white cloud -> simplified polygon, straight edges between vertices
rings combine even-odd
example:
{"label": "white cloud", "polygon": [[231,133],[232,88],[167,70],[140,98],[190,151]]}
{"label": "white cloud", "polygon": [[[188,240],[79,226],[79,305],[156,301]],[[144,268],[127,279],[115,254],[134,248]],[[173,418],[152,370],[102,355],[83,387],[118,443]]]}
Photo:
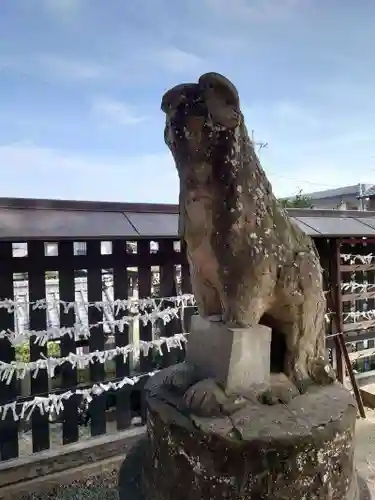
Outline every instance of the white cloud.
{"label": "white cloud", "polygon": [[[160,153],[131,156],[94,156],[43,147],[26,141],[0,146],[0,164],[3,170],[2,182],[0,186],[0,196],[73,199],[176,203],[178,198],[178,178],[172,158],[168,151]],[[293,160],[279,156],[279,149],[271,147],[267,150],[262,150],[260,157],[261,163],[272,184],[276,196],[280,197],[294,195],[301,189],[306,193],[363,182],[373,183],[370,165],[375,162],[370,159],[363,170],[344,168],[340,161],[318,158],[304,158],[298,153]]]}
{"label": "white cloud", "polygon": [[3,170],[2,182],[0,186],[0,196],[17,197],[105,200],[114,201],[176,203],[178,198],[178,178],[171,155],[167,152],[134,156],[99,157],[86,155],[39,146],[27,141],[0,146],[0,164]]}
{"label": "white cloud", "polygon": [[166,163],[170,166],[174,165],[171,156],[168,152],[157,154],[146,154],[134,158],[114,157],[98,159],[95,155],[93,157],[71,152],[67,152],[56,149],[36,145],[29,141],[21,141],[15,143],[0,145],[0,165],[10,172],[14,169],[22,169],[41,173],[45,170],[65,171],[75,170],[83,172],[103,169],[122,170],[128,166],[136,168],[138,164],[149,166],[161,167],[161,164]]}
{"label": "white cloud", "polygon": [[322,117],[318,109],[312,109],[308,106],[304,106],[296,102],[285,100],[257,102],[252,105],[246,105],[242,106],[245,120],[249,119],[253,126],[258,122],[267,123],[270,129],[276,130],[279,126],[285,129],[286,123],[289,127],[293,126],[312,128],[318,127],[322,125]]}
{"label": "white cloud", "polygon": [[255,139],[260,142],[268,142],[268,148],[261,151],[260,156],[262,164],[268,174],[277,196],[287,196],[295,194],[301,189],[306,193],[364,182],[372,183],[375,163],[370,160],[373,149],[373,125],[365,123],[358,123],[331,112],[324,103],[320,106],[305,105],[293,100],[281,100],[270,102],[257,102],[250,106],[245,105],[243,109],[249,132],[255,128]]}
{"label": "white cloud", "polygon": [[88,59],[84,57],[80,58],[63,54],[43,53],[36,53],[25,56],[4,57],[0,53],[0,71],[8,68],[28,75],[32,75],[38,78],[42,77],[43,81],[84,82],[91,82],[98,81],[111,84],[127,84],[130,82],[134,83],[139,77],[139,68],[125,57],[106,61],[102,63],[99,58]]}
{"label": "white cloud", "polygon": [[123,102],[108,98],[100,97],[93,101],[92,106],[92,110],[97,116],[114,123],[125,126],[138,124],[146,120],[145,116],[138,115],[133,107]]}
{"label": "white cloud", "polygon": [[50,72],[55,76],[61,79],[74,80],[92,80],[104,78],[108,78],[112,76],[112,71],[106,66],[96,63],[83,60],[78,60],[51,55],[43,55],[38,58],[40,63]]}
{"label": "white cloud", "polygon": [[92,169],[93,165],[91,162],[89,163],[78,156],[72,156],[57,150],[36,146],[26,140],[21,142],[13,143],[0,146],[0,165],[6,170],[10,172],[14,170],[25,170],[34,171],[36,175],[41,174],[46,170],[56,169],[57,170],[78,170],[82,171]]}
{"label": "white cloud", "polygon": [[282,122],[285,121],[291,122],[311,128],[318,127],[321,125],[321,121],[314,111],[310,109],[306,106],[302,106],[296,103],[288,101],[281,101],[276,103],[274,107],[273,112],[276,118]]}
{"label": "white cloud", "polygon": [[44,0],[43,4],[46,10],[55,17],[59,19],[59,20],[63,19],[68,20],[73,18],[80,14],[82,10],[83,4],[85,0]]}
{"label": "white cloud", "polygon": [[151,54],[153,60],[158,66],[175,73],[185,73],[193,71],[200,71],[204,64],[203,59],[192,53],[181,50],[175,47],[170,47],[162,49]]}
{"label": "white cloud", "polygon": [[249,133],[253,130],[255,131],[255,136],[258,141],[269,143],[269,150],[278,151],[279,155],[283,155],[290,158],[296,150],[296,154],[302,156],[307,154],[306,148],[315,148],[316,144],[316,139],[327,138],[325,134],[330,122],[319,111],[292,101],[284,100],[279,101],[257,102],[250,106],[245,104],[242,108],[245,120]]}
{"label": "white cloud", "polygon": [[[341,168],[333,163],[317,163],[310,164],[310,168],[305,164],[301,170],[296,168],[291,171],[284,173],[286,171],[281,167],[279,172],[273,170],[266,172],[275,192],[276,196],[281,197],[290,196],[295,194],[301,190],[305,193],[320,191],[327,189],[331,189],[348,185],[353,185],[359,182],[358,178],[355,174],[351,175],[343,175]],[[329,171],[329,175],[325,174]]]}
{"label": "white cloud", "polygon": [[55,55],[45,54],[34,54],[26,56],[8,57],[0,57],[0,70],[9,69],[23,73],[26,75],[32,75],[39,77],[42,75],[44,81],[51,79],[61,81],[78,81],[109,80],[115,78],[118,72],[118,68],[83,59],[77,59]]}
{"label": "white cloud", "polygon": [[206,5],[210,11],[223,17],[233,17],[244,21],[253,20],[273,20],[280,17],[280,15],[289,14],[296,11],[306,4],[308,0],[233,0],[229,10],[226,0],[206,0]]}

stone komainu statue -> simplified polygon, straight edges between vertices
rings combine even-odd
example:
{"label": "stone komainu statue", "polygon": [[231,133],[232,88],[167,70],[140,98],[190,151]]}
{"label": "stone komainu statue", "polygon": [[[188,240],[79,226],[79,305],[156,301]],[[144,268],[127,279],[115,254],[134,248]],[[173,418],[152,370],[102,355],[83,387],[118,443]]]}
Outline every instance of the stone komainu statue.
{"label": "stone komainu statue", "polygon": [[[173,154],[180,177],[180,232],[186,242],[193,288],[202,317],[194,317],[185,362],[165,368],[150,378],[145,387],[148,435],[143,448],[137,445],[142,469],[137,488],[148,500],[259,499],[282,500],[286,499],[355,500],[359,498],[354,456],[355,403],[350,393],[334,380],[328,365],[324,364],[325,305],[319,261],[312,240],[293,224],[275,198],[248,137],[236,90],[226,78],[213,73],[202,76],[197,84],[179,85],[164,95],[162,107],[166,114],[165,139]],[[272,343],[275,336],[284,339],[283,366],[272,374]],[[137,484],[136,473],[128,456],[127,484]],[[212,316],[220,316],[224,324],[214,324]],[[269,328],[259,328],[257,323],[263,323]]]}
{"label": "stone komainu statue", "polygon": [[220,315],[225,323],[232,326],[244,327],[262,323],[280,332],[285,340],[285,353],[282,372],[295,381],[315,376],[316,361],[324,357],[325,315],[325,298],[323,292],[321,268],[313,241],[295,225],[276,199],[249,138],[240,107],[238,92],[230,81],[215,72],[200,76],[199,83],[178,85],[167,92],[162,99],[162,109],[166,115],[165,140],[173,155],[180,179],[180,235],[186,242],[192,285],[200,315],[206,317]]}

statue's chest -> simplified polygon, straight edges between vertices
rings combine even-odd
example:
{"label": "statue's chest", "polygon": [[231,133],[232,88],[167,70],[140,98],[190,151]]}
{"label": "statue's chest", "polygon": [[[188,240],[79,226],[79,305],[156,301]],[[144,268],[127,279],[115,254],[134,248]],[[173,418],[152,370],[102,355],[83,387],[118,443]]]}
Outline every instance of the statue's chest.
{"label": "statue's chest", "polygon": [[194,246],[188,243],[188,259],[194,274],[198,274],[204,280],[213,284],[217,283],[219,279],[218,276],[218,271],[219,267],[217,258],[208,239],[203,239],[199,245]]}
{"label": "statue's chest", "polygon": [[188,201],[185,206],[186,213],[188,220],[189,224],[193,227],[208,227],[211,223],[212,218],[210,209],[207,202],[204,198],[200,198],[193,201]]}

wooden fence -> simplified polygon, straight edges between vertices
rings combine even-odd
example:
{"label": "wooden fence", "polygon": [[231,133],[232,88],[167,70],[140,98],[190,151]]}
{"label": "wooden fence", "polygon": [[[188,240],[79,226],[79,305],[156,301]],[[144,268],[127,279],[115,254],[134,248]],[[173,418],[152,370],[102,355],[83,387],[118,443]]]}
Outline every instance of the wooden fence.
{"label": "wooden fence", "polygon": [[341,293],[340,297],[343,328],[348,342],[349,357],[357,372],[368,372],[375,369],[375,267],[375,238],[346,238],[341,240],[341,252],[340,273]]}
{"label": "wooden fence", "polygon": [[[66,313],[60,305],[60,310],[53,312],[31,306],[37,300],[55,298],[67,302],[77,301],[77,294],[83,294],[84,299],[89,302],[123,299],[136,295],[140,298],[158,295],[168,297],[190,292],[190,282],[185,253],[181,251],[179,243],[170,238],[152,242],[146,239],[131,242],[119,239],[104,244],[97,239],[83,242],[63,241],[57,242],[29,241],[21,245],[10,242],[0,242],[0,299],[14,299],[23,306],[10,313],[4,308],[0,309],[0,331],[9,330],[20,333],[27,329],[39,331],[51,326],[70,327],[79,321],[91,324],[103,323],[92,328],[88,339],[83,341],[65,334],[58,343],[61,357],[82,349],[90,352],[106,350],[109,336],[117,347],[124,346],[132,342],[133,331],[126,325],[122,333],[116,325],[112,331],[106,330],[102,310],[92,307],[75,311],[71,309]],[[9,384],[4,380],[0,382],[0,406],[16,400],[19,404],[35,398],[82,388],[111,379],[118,380],[137,373],[146,374],[154,369],[157,361],[159,368],[177,361],[178,352],[170,351],[157,360],[141,354],[138,364],[120,355],[116,357],[112,373],[108,375],[105,364],[97,362],[91,364],[85,381],[80,380],[80,371],[69,363],[62,365],[58,377],[58,387],[52,385],[47,370],[40,370],[30,377],[30,394],[24,395],[21,385],[14,375]],[[23,423],[15,420],[12,412],[8,412],[5,419],[0,421],[0,458],[5,461],[19,456],[19,432]],[[118,431],[130,427],[134,415],[132,405],[137,398],[132,397],[136,391],[141,392],[142,386],[147,377],[143,377],[136,386],[127,386],[116,392],[115,418]],[[65,400],[62,415],[62,444],[74,443],[79,439],[79,396]],[[31,416],[32,452],[38,452],[50,448],[50,419],[36,407]],[[106,394],[94,398],[91,404],[91,436],[106,434]],[[0,340],[0,361],[4,363],[15,361],[20,346],[15,346],[4,336]],[[24,351],[28,353],[31,362],[47,356],[48,344],[42,345],[35,343],[35,337],[31,337]],[[182,324],[177,318],[160,327],[163,336],[169,336],[182,332]],[[154,335],[152,325],[139,323],[139,340],[150,341]],[[111,310],[112,318],[118,320],[125,315],[126,311]],[[140,415],[144,418],[142,401],[140,397]]]}
{"label": "wooden fence", "polygon": [[[31,304],[41,299],[74,302],[114,301],[134,297],[168,297],[191,292],[189,274],[185,253],[178,242],[170,237],[157,240],[141,239],[134,241],[116,240],[104,242],[94,239],[78,242],[67,240],[57,242],[31,241],[24,243],[0,242],[0,299],[13,299],[23,306],[10,313],[4,308],[0,308],[0,331],[10,330],[20,334],[28,330],[44,330],[51,327],[71,327],[76,323],[99,326],[92,327],[88,339],[82,340],[66,335],[52,344],[58,347],[58,355],[66,357],[69,353],[103,351],[111,344],[120,347],[136,341],[149,341],[161,334],[167,337],[184,331],[180,319],[174,319],[165,325],[157,325],[157,331],[150,323],[126,326],[122,333],[115,322],[128,313],[123,310],[79,307],[65,312],[63,306],[56,310],[36,308]],[[0,380],[0,406],[15,401],[20,405],[35,398],[80,389],[111,380],[115,381],[138,374],[144,375],[135,386],[126,385],[115,393],[115,419],[117,431],[132,427],[135,408],[144,422],[143,392],[142,388],[149,372],[183,359],[183,352],[165,350],[162,357],[140,355],[139,359],[118,355],[111,365],[95,362],[84,373],[66,362],[52,380],[46,370],[40,370],[30,377],[29,387],[13,377],[10,383]],[[346,269],[347,264],[339,256],[343,253],[370,253],[375,244],[369,240],[347,240],[315,238],[324,271],[325,285],[329,299],[331,325],[327,332],[339,331],[340,325],[332,321],[335,313],[350,337],[359,339],[363,329],[370,332],[374,322],[357,326],[350,319],[342,322],[348,309],[347,300],[354,302],[351,307],[362,310],[365,305],[375,311],[374,295],[363,297],[342,295],[341,282],[353,279],[357,282],[366,279],[375,284],[375,265]],[[0,457],[2,462],[20,456],[20,432],[24,427],[24,421],[15,420],[12,412],[8,412],[5,419],[0,421]],[[39,345],[32,336],[27,345],[15,346],[7,339],[0,336],[0,362],[7,363],[20,359],[21,346],[31,362],[49,355],[50,344]],[[79,396],[65,400],[61,421],[61,444],[66,445],[80,440]],[[32,451],[36,453],[51,448],[51,423],[48,415],[35,408],[30,419]],[[107,398],[105,393],[94,398],[91,404],[90,432],[93,437],[106,434],[108,425]]]}

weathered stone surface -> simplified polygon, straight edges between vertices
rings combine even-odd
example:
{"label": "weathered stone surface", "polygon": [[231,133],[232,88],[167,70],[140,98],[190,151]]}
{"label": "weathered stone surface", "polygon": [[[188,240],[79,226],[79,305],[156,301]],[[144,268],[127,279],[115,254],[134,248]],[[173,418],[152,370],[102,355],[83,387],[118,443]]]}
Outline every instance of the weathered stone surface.
{"label": "weathered stone surface", "polygon": [[[149,500],[144,490],[144,481],[142,481],[142,472],[144,468],[145,458],[150,456],[150,439],[144,438],[137,443],[126,456],[124,461],[120,469],[118,479],[118,488],[120,500]],[[358,477],[358,485],[354,480],[350,491],[343,500],[371,500],[371,494],[367,485],[363,478]],[[308,500],[308,495],[305,500]]]}
{"label": "weathered stone surface", "polygon": [[258,499],[355,500],[358,496],[357,479],[354,466],[354,449],[353,438],[356,415],[355,404],[350,394],[337,383],[294,398],[289,406],[279,404],[272,406],[250,403],[230,417],[214,418],[201,418],[190,415],[195,429],[176,423],[175,419],[168,420],[151,404],[148,409],[148,428],[150,448],[146,458],[143,479],[143,487],[148,500],[194,500],[227,498],[231,500]]}
{"label": "weathered stone surface", "polygon": [[213,322],[196,315],[192,317],[191,330],[187,347],[186,362],[196,367],[202,378],[213,378],[224,387],[227,394],[240,394],[247,390],[251,384],[268,382],[270,374],[271,329],[262,325],[257,325],[246,328],[232,328],[220,322]]}
{"label": "weathered stone surface", "polygon": [[215,73],[209,73],[200,77],[198,83],[179,85],[166,93],[162,101],[162,108],[166,115],[165,140],[173,155],[180,180],[180,235],[186,242],[192,285],[201,317],[220,316],[228,326],[247,327],[262,323],[281,332],[285,339],[286,352],[282,354],[283,371],[296,381],[310,376],[320,379],[321,367],[314,369],[315,360],[324,357],[325,304],[319,260],[312,240],[293,223],[276,199],[249,138],[241,111],[238,93],[233,84],[224,77]]}
{"label": "weathered stone surface", "polygon": [[148,500],[209,500],[218,499],[237,500],[254,499],[357,500],[358,488],[354,464],[353,437],[356,418],[356,407],[350,393],[334,382],[335,378],[325,359],[325,304],[319,260],[313,241],[291,221],[274,196],[248,136],[235,86],[221,75],[210,73],[201,77],[197,83],[178,85],[163,96],[162,108],[166,115],[165,139],[174,157],[180,180],[180,233],[186,243],[192,285],[201,318],[193,319],[186,361],[162,371],[147,383],[149,449],[145,456],[143,490]]}
{"label": "weathered stone surface", "polygon": [[372,496],[369,487],[364,479],[360,476],[358,476],[358,494],[359,500],[371,500]]}
{"label": "weathered stone surface", "polygon": [[180,363],[161,371],[146,383],[145,390],[151,402],[155,400],[161,400],[184,413],[194,411],[197,415],[204,416],[214,416],[220,415],[222,406],[226,403],[233,403],[233,397],[228,397],[223,388],[213,379],[204,379],[197,382],[195,366],[185,363]]}
{"label": "weathered stone surface", "polygon": [[260,399],[262,403],[267,404],[277,404],[281,403],[285,404],[289,404],[291,400],[295,397],[299,396],[299,392],[295,385],[282,373],[278,374],[271,374],[270,380],[269,387],[264,390],[260,395]]}
{"label": "weathered stone surface", "polygon": [[142,486],[142,470],[145,456],[149,455],[150,449],[150,443],[146,436],[144,437],[128,452],[119,472],[118,487],[120,500],[146,500]]}

